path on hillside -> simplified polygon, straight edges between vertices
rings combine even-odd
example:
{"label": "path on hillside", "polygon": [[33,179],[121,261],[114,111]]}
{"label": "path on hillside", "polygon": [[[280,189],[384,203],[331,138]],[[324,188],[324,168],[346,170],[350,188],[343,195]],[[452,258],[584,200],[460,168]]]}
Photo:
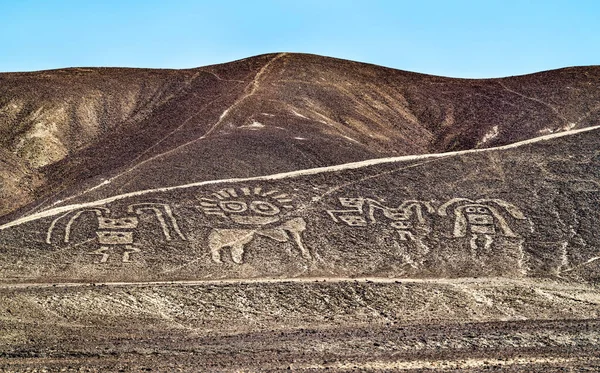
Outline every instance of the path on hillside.
{"label": "path on hillside", "polygon": [[343,282],[388,284],[395,283],[414,283],[429,284],[460,285],[474,284],[479,285],[513,285],[530,286],[534,284],[543,285],[557,289],[589,288],[589,285],[557,282],[552,280],[528,278],[521,279],[502,277],[456,278],[414,278],[392,277],[283,277],[281,278],[253,278],[202,280],[145,281],[135,282],[81,282],[11,283],[0,284],[0,289],[38,288],[108,286],[134,286],[138,287],[153,286],[193,286],[216,285],[251,284],[296,283],[317,283],[321,282],[332,283],[345,283]]}
{"label": "path on hillside", "polygon": [[[323,173],[355,169],[367,166],[404,161],[408,161],[423,160],[437,158],[444,158],[452,156],[468,154],[513,149],[521,146],[549,140],[552,139],[600,129],[600,125],[575,130],[571,130],[538,137],[498,147],[450,152],[385,158],[380,158],[364,161],[355,162],[332,166],[314,168],[281,173],[269,175],[244,178],[236,178],[204,181],[181,185],[143,190],[117,195],[99,200],[78,204],[66,205],[46,210],[14,220],[0,226],[0,230],[23,224],[24,223],[59,214],[77,209],[97,206],[107,204],[119,200],[151,193],[166,192],[193,187],[197,187],[216,184],[255,181],[261,181],[278,180],[302,176],[306,176]],[[60,203],[65,201],[57,201]]]}

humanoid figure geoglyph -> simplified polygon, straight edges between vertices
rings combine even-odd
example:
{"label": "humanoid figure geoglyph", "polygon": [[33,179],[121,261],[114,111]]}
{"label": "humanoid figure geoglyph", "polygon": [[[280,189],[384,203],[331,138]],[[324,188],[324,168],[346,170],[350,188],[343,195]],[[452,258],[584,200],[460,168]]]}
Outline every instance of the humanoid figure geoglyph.
{"label": "humanoid figure geoglyph", "polygon": [[287,217],[288,213],[294,209],[293,201],[289,195],[276,190],[263,191],[260,187],[243,187],[238,189],[233,188],[223,189],[208,196],[199,198],[200,202],[199,208],[209,217],[214,216],[226,221],[231,228],[213,228],[208,237],[208,243],[212,259],[215,263],[222,263],[222,248],[230,247],[232,261],[237,264],[242,264],[246,246],[254,240],[256,236],[262,236],[281,243],[292,241],[295,245],[304,259],[310,260],[312,256],[302,241],[302,233],[306,228],[306,221],[301,217]]}

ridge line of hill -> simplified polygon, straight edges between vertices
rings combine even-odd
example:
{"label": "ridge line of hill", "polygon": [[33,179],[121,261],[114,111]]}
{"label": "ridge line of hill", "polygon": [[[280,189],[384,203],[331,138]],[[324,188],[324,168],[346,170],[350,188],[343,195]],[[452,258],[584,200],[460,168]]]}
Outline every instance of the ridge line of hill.
{"label": "ridge line of hill", "polygon": [[126,198],[152,193],[163,192],[174,190],[207,185],[263,180],[277,180],[291,177],[304,176],[327,172],[332,172],[380,164],[404,161],[418,160],[434,158],[443,158],[452,156],[510,149],[530,144],[591,131],[600,129],[600,125],[575,130],[571,130],[542,136],[510,144],[497,147],[478,149],[472,149],[452,152],[380,158],[331,166],[313,168],[246,178],[236,178],[204,181],[174,186],[142,190],[118,195],[86,203],[67,205],[49,209],[44,211],[13,220],[0,226],[0,230],[2,230],[28,222],[70,211],[81,208],[97,206],[102,205]]}

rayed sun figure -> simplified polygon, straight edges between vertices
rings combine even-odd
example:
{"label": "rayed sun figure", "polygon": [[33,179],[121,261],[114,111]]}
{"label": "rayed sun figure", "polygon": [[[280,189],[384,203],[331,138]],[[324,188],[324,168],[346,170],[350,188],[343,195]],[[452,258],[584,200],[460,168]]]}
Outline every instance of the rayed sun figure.
{"label": "rayed sun figure", "polygon": [[208,197],[199,197],[200,204],[199,209],[208,216],[227,221],[237,228],[213,228],[208,237],[208,242],[213,262],[222,263],[221,252],[224,247],[230,247],[232,261],[237,264],[242,264],[245,248],[257,235],[267,237],[281,243],[293,241],[304,259],[308,260],[312,259],[311,252],[304,246],[301,233],[306,230],[306,221],[301,217],[286,218],[288,214],[295,209],[292,198],[287,194],[274,189],[263,192],[261,187],[244,187],[237,189],[231,188],[223,189],[212,194]]}

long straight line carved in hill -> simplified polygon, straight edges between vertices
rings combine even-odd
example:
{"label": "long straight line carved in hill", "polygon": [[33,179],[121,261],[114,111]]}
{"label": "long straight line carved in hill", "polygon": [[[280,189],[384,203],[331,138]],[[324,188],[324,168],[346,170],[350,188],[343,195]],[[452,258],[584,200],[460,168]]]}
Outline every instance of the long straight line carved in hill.
{"label": "long straight line carved in hill", "polygon": [[265,73],[272,64],[277,60],[282,57],[286,55],[286,53],[279,53],[265,64],[258,72],[252,81],[249,85],[250,91],[244,94],[223,112],[219,118],[219,119],[204,135],[199,138],[183,144],[173,150],[180,149],[178,148],[184,147],[198,140],[206,138],[212,132],[220,125],[230,112],[255,93],[259,87],[260,80]]}
{"label": "long straight line carved in hill", "polygon": [[[125,175],[147,163],[170,154],[206,138],[219,126],[231,111],[256,92],[259,87],[260,80],[270,66],[278,59],[286,55],[286,52],[278,54],[267,62],[258,72],[245,90],[250,90],[239,98],[222,113],[217,121],[209,128],[205,134],[197,138],[182,144],[174,148],[151,157],[132,166],[126,170],[95,186],[75,195],[56,202],[53,205],[81,196],[106,185],[110,184],[112,181]],[[195,113],[185,120],[182,124],[144,152],[134,159],[134,162],[140,158],[149,151],[157,146],[178,131],[191,120],[212,104],[219,99],[215,99],[204,106]]]}
{"label": "long straight line carved in hill", "polygon": [[[134,165],[122,174],[128,172],[155,158],[156,156],[150,158],[137,164],[135,162],[141,158],[146,154],[169,138],[190,122],[194,118],[201,114],[203,112],[209,107],[221,98],[217,98],[204,105],[197,111],[182,122],[182,124],[177,127],[153,145],[151,146],[135,158],[131,163],[134,163]],[[86,191],[87,192],[91,191],[107,183],[106,182],[95,187],[91,188]],[[111,178],[109,182],[118,177],[122,175],[120,174],[112,178]]]}
{"label": "long straight line carved in hill", "polygon": [[504,88],[507,91],[522,97],[525,99],[537,102],[547,107],[553,111],[559,119],[561,119],[567,125],[569,121],[553,106],[546,102],[541,100],[534,97],[531,97],[519,92],[512,89],[507,86],[507,85],[500,81],[498,81],[498,84]]}
{"label": "long straight line carved in hill", "polygon": [[0,230],[19,225],[24,223],[59,214],[72,210],[102,205],[126,198],[143,195],[151,193],[166,192],[180,189],[225,183],[231,183],[253,181],[258,181],[277,180],[295,177],[312,175],[322,173],[339,171],[359,168],[373,165],[406,161],[422,160],[447,157],[485,152],[490,152],[511,149],[526,145],[595,130],[600,129],[600,125],[596,126],[573,130],[541,136],[536,138],[494,148],[476,149],[452,152],[418,155],[385,158],[381,158],[332,166],[315,168],[247,178],[237,178],[205,181],[175,186],[143,190],[113,196],[108,198],[80,204],[67,205],[54,208],[17,219],[0,226]]}
{"label": "long straight line carved in hill", "polygon": [[[495,286],[520,285],[527,286],[537,283],[529,280],[501,277],[461,278],[417,278],[395,277],[292,277],[270,278],[234,278],[215,280],[185,280],[163,281],[117,282],[97,282],[91,283],[87,282],[43,283],[8,283],[0,284],[0,289],[46,288],[61,287],[111,286],[175,286],[179,285],[188,286],[250,284],[305,283],[314,283],[319,282],[338,283],[349,282],[386,284],[403,283],[443,284],[456,286],[474,284]],[[587,285],[580,285],[561,283],[549,283],[543,285],[558,290],[588,289]]]}

